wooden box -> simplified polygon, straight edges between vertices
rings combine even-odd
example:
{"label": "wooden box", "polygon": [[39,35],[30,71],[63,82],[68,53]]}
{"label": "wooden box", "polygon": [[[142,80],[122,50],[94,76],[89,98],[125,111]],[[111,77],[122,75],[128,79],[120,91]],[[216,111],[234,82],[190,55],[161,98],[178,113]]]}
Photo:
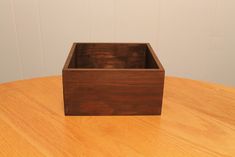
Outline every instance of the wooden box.
{"label": "wooden box", "polygon": [[63,83],[64,105],[65,115],[157,115],[161,114],[162,103],[164,82],[164,70],[162,66],[149,43],[74,43],[71,49],[63,69]]}

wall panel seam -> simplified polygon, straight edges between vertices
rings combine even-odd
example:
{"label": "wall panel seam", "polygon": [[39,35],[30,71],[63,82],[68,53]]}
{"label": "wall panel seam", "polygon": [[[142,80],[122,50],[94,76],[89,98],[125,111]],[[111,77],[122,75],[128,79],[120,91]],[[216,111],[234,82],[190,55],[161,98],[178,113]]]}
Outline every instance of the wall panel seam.
{"label": "wall panel seam", "polygon": [[42,66],[42,72],[44,76],[46,72],[45,61],[45,49],[43,37],[42,24],[41,12],[40,8],[40,4],[39,0],[37,0],[37,4],[38,10],[37,8],[38,18],[38,23],[39,27],[38,25],[39,32],[40,48],[40,50],[42,54],[42,64],[41,62]]}
{"label": "wall panel seam", "polygon": [[16,41],[17,55],[19,63],[20,77],[20,79],[23,79],[24,77],[23,66],[21,54],[20,52],[19,39],[17,30],[16,19],[14,4],[13,0],[10,0],[11,5],[11,9],[13,20],[14,29],[15,33],[15,39],[16,39],[15,43]]}

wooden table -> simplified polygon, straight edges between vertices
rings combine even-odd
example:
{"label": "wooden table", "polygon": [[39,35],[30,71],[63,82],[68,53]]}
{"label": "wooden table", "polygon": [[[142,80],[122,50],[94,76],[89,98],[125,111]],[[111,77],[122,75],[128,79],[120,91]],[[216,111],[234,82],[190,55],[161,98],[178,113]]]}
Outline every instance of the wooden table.
{"label": "wooden table", "polygon": [[137,156],[182,157],[230,156],[235,157],[235,89],[218,85],[210,84],[197,81],[172,77],[167,77],[165,83],[163,111],[162,116],[98,116],[78,117],[80,116],[68,117],[64,117],[61,77],[47,77],[13,82],[0,85],[0,156],[23,156],[21,157],[52,156],[56,157],[65,156],[91,156],[95,157],[108,156],[133,157]]}

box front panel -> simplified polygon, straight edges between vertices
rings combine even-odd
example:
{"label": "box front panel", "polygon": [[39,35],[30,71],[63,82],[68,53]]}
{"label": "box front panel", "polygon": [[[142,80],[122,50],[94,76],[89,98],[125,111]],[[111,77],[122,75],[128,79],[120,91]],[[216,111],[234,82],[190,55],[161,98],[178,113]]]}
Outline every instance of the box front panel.
{"label": "box front panel", "polygon": [[158,71],[119,70],[75,70],[73,71],[64,71],[63,74],[64,96],[65,108],[65,114],[68,115],[143,115],[160,114],[161,112],[162,99],[164,79],[164,72]]}

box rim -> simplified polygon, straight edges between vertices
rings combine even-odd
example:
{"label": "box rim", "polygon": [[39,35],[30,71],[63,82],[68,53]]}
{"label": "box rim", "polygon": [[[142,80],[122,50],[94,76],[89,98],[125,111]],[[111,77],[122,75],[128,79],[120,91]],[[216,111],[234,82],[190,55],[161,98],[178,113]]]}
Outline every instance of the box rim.
{"label": "box rim", "polygon": [[[160,61],[154,51],[150,44],[150,43],[124,43],[106,42],[75,42],[72,44],[72,48],[71,48],[66,60],[64,64],[62,72],[63,71],[150,71],[165,72],[165,71]],[[70,62],[75,49],[77,44],[137,44],[146,45],[154,59],[158,67],[158,69],[147,69],[134,68],[136,69],[128,68],[118,68],[114,69],[96,68],[68,68]]]}

